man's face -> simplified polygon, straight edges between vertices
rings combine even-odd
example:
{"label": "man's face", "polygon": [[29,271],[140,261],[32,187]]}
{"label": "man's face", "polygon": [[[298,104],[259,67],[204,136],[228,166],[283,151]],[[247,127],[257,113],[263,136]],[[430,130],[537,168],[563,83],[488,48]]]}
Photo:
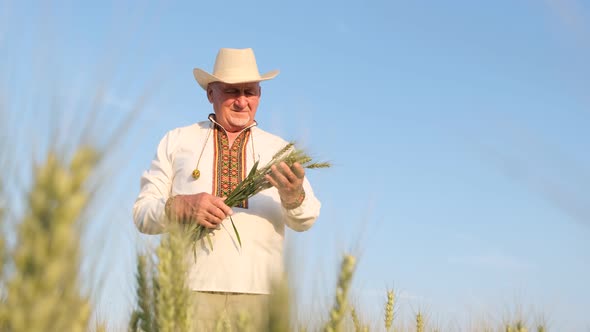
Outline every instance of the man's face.
{"label": "man's face", "polygon": [[207,90],[208,100],[212,103],[216,117],[216,121],[225,128],[228,132],[235,132],[239,131],[253,123],[261,95],[261,89],[258,82],[249,83],[231,84],[220,82],[210,83]]}

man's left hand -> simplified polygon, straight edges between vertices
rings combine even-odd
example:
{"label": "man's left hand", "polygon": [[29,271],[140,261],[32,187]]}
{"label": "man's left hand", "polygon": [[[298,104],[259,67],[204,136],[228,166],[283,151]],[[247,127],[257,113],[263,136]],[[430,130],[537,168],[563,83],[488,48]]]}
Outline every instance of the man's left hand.
{"label": "man's left hand", "polygon": [[277,188],[282,203],[284,207],[291,209],[298,207],[301,203],[304,194],[303,185],[303,181],[305,174],[305,169],[298,163],[294,163],[290,168],[286,163],[282,162],[278,165],[272,165],[270,174],[266,175],[266,178],[270,184]]}

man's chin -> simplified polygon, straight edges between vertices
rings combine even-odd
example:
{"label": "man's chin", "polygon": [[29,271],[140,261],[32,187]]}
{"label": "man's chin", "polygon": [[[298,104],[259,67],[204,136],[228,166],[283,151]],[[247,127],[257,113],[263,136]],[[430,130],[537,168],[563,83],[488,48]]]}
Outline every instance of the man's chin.
{"label": "man's chin", "polygon": [[235,116],[232,120],[230,124],[235,127],[244,128],[251,124],[252,122],[250,118],[249,117],[241,119],[242,118],[235,118]]}

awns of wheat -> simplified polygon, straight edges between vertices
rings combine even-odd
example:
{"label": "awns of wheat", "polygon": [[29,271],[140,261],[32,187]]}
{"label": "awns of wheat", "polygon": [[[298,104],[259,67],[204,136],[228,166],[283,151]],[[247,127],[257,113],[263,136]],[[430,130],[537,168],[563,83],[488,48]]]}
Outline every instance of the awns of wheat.
{"label": "awns of wheat", "polygon": [[[328,168],[332,165],[328,162],[314,162],[312,158],[304,151],[295,147],[295,143],[291,142],[278,151],[264,167],[258,169],[259,161],[256,161],[244,180],[239,183],[229,194],[225,200],[225,204],[231,207],[235,207],[241,202],[250,198],[263,190],[270,188],[271,185],[265,176],[271,172],[271,167],[284,162],[290,167],[298,163],[304,168],[311,169]],[[195,250],[197,241],[205,235],[207,239],[210,249],[213,250],[212,242],[209,236],[210,230],[199,224],[194,226],[192,238],[193,248]],[[241,237],[230,215],[230,220],[238,241],[241,247]]]}

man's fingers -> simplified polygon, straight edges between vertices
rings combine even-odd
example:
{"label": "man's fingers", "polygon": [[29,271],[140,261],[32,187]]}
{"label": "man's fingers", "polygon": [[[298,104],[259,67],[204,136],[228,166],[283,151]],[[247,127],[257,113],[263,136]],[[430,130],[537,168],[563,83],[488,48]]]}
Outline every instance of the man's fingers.
{"label": "man's fingers", "polygon": [[292,167],[291,166],[291,170],[295,176],[299,179],[303,179],[305,175],[305,169],[298,163],[294,163]]}
{"label": "man's fingers", "polygon": [[277,166],[272,165],[270,174],[266,176],[266,178],[270,184],[280,190],[294,190],[300,187],[302,183],[305,172],[303,168],[299,163],[295,163],[291,169],[286,163],[282,163]]}
{"label": "man's fingers", "polygon": [[229,216],[233,214],[233,210],[226,204],[225,205],[225,201],[227,197],[223,197],[219,203],[215,205],[226,215],[224,216]]}
{"label": "man's fingers", "polygon": [[[276,187],[289,185],[288,184],[291,182],[287,176],[286,172],[283,168],[284,165],[288,170],[288,166],[285,165],[287,164],[281,163],[278,167],[274,165],[271,168],[272,171],[270,175],[273,179],[275,183],[276,184],[272,184]],[[289,169],[289,171],[288,172],[292,174]]]}
{"label": "man's fingers", "polygon": [[206,213],[196,218],[198,223],[208,228],[217,228],[219,224],[223,221],[223,218],[219,218],[219,217],[213,214],[209,213]]}
{"label": "man's fingers", "polygon": [[210,229],[214,229],[218,227],[218,224],[207,220],[203,220],[200,224]]}
{"label": "man's fingers", "polygon": [[282,162],[279,169],[281,173],[289,182],[294,183],[295,183],[304,178],[305,174],[305,170],[304,169],[299,163],[294,163],[290,168],[286,163]]}
{"label": "man's fingers", "polygon": [[266,180],[274,187],[277,187],[278,185],[276,181],[274,179],[270,174],[266,174],[268,175],[265,175]]}
{"label": "man's fingers", "polygon": [[219,221],[221,221],[226,218],[227,214],[228,215],[225,211],[220,208],[216,206],[214,206],[208,211],[213,220],[221,222]]}
{"label": "man's fingers", "polygon": [[189,196],[185,206],[185,212],[188,219],[193,220],[205,227],[210,228],[216,228],[227,216],[232,214],[233,212],[230,207],[224,203],[225,198],[220,198],[209,194],[205,194],[200,194]]}
{"label": "man's fingers", "polygon": [[285,178],[289,183],[293,183],[293,182],[297,181],[297,177],[292,170],[286,163],[282,162],[279,166],[280,166],[280,172]]}

